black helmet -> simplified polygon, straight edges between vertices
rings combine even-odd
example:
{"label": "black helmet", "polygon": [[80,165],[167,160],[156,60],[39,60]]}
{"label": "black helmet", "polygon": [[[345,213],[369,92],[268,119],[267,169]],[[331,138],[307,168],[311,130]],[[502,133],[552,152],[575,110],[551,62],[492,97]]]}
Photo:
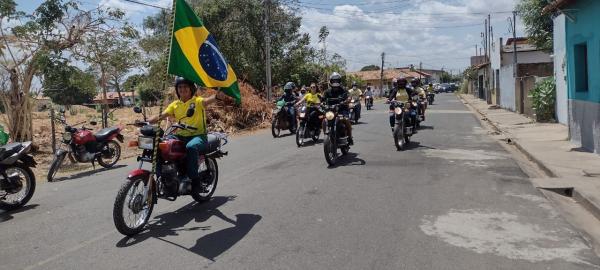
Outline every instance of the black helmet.
{"label": "black helmet", "polygon": [[175,91],[177,95],[178,98],[180,98],[180,94],[179,94],[177,89],[180,84],[185,84],[189,85],[193,95],[196,91],[196,87],[195,83],[189,80],[182,77],[176,77],[175,82]]}
{"label": "black helmet", "polygon": [[429,86],[433,86],[433,84],[431,83],[429,83]]}
{"label": "black helmet", "polygon": [[397,86],[398,85],[402,85],[401,84],[405,86],[407,83],[407,82],[406,78],[402,77],[398,77],[396,81]]}
{"label": "black helmet", "polygon": [[283,88],[285,92],[289,92],[293,90],[295,88],[295,84],[292,82],[287,82],[284,86],[284,88]]}
{"label": "black helmet", "polygon": [[421,84],[420,79],[416,78],[415,78],[411,81],[411,85],[416,86],[420,86]]}
{"label": "black helmet", "polygon": [[357,86],[359,85],[355,82],[357,81],[353,81],[352,83],[352,87]]}
{"label": "black helmet", "polygon": [[341,85],[341,75],[338,73],[337,72],[333,72],[330,77],[329,80],[330,85],[333,87],[340,87]]}

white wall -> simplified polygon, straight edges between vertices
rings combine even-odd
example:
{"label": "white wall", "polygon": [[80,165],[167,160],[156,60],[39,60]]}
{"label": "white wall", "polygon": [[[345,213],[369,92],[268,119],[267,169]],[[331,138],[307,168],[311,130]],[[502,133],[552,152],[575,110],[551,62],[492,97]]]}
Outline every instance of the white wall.
{"label": "white wall", "polygon": [[500,71],[500,107],[513,111],[516,109],[515,102],[516,104],[515,95],[515,80],[513,77],[513,66],[511,65],[501,66]]}
{"label": "white wall", "polygon": [[[517,51],[517,62],[521,64],[538,63],[550,63],[553,61],[549,54],[545,52],[541,51]],[[504,52],[502,59],[502,65],[511,65],[513,62],[513,56],[512,52]]]}
{"label": "white wall", "polygon": [[554,73],[556,84],[556,110],[558,123],[568,124],[568,96],[566,76],[566,51],[565,22],[565,15],[562,14],[554,19],[554,46]]}

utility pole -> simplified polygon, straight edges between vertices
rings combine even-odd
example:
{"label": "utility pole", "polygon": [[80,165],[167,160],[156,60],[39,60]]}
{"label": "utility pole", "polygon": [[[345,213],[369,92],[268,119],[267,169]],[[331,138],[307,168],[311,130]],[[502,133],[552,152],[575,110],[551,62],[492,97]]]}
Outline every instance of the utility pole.
{"label": "utility pole", "polygon": [[383,95],[383,78],[384,72],[385,52],[382,52],[381,57],[381,62],[380,79],[380,97],[384,96]]}
{"label": "utility pole", "polygon": [[476,48],[475,52],[476,50],[476,55],[474,56],[478,56],[478,46],[479,45],[475,44],[475,50]]}
{"label": "utility pole", "polygon": [[421,77],[422,67],[422,62],[420,62],[419,65],[419,81],[421,81]]}
{"label": "utility pole", "polygon": [[270,4],[270,0],[264,0],[264,4],[265,14],[264,18],[265,32],[265,47],[266,69],[266,80],[267,100],[271,102],[272,96],[272,92],[271,94],[272,89],[271,74],[271,61],[270,52],[271,44],[269,26]]}
{"label": "utility pole", "polygon": [[517,12],[515,11],[513,11],[512,29],[513,35],[513,77],[516,78],[518,74],[517,71],[517,52],[516,33],[516,16]]}

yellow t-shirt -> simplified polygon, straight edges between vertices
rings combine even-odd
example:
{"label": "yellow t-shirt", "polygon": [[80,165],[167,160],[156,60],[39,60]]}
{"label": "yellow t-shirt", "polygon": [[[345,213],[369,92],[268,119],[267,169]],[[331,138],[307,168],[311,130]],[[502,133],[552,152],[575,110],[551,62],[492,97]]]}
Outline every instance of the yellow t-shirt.
{"label": "yellow t-shirt", "polygon": [[320,103],[320,100],[318,95],[317,94],[307,93],[304,98],[308,106],[311,106],[315,104]]}
{"label": "yellow t-shirt", "polygon": [[[198,128],[196,130],[179,130],[175,133],[178,135],[187,137],[192,136],[202,135],[206,134],[205,111],[203,105],[203,97],[193,97],[185,103],[180,100],[173,101],[164,111],[163,114],[174,115],[176,119],[175,120],[187,125]],[[195,103],[195,112],[192,117],[186,118],[187,111],[191,103]]]}

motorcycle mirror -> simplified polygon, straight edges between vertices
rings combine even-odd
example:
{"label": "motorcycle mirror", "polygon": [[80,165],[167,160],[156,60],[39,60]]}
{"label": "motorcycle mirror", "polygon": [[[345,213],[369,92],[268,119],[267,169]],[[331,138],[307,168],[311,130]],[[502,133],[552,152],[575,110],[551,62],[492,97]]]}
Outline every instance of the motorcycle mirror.
{"label": "motorcycle mirror", "polygon": [[97,123],[96,121],[92,121],[91,120],[90,125],[94,126],[98,124]]}
{"label": "motorcycle mirror", "polygon": [[133,108],[134,112],[140,114],[138,113],[142,113],[142,109],[141,108],[136,106],[136,107]]}

